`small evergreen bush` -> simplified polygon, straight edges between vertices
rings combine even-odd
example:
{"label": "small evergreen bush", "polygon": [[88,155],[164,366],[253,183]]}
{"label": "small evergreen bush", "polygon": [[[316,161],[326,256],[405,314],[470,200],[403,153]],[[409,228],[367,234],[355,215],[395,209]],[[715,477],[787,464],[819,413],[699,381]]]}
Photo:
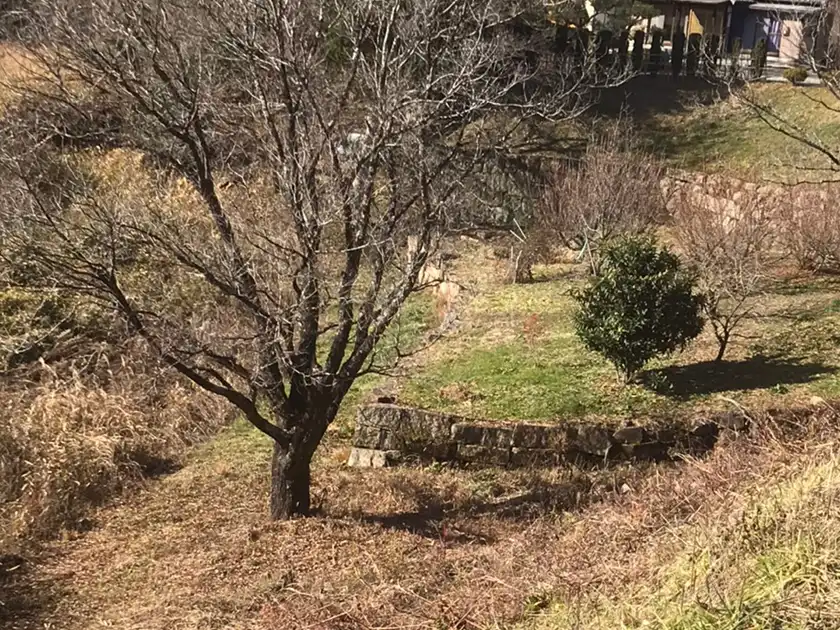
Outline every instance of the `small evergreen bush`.
{"label": "small evergreen bush", "polygon": [[694,33],[689,36],[688,41],[688,51],[686,59],[686,74],[689,76],[695,76],[698,68],[702,41],[701,35]]}
{"label": "small evergreen bush", "polygon": [[635,72],[639,72],[642,70],[644,61],[644,45],[645,35],[644,31],[638,30],[634,34],[633,40],[632,61],[632,67]]}
{"label": "small evergreen bush", "polygon": [[701,332],[704,323],[701,314],[703,298],[695,292],[696,277],[683,268],[678,257],[666,249],[660,249],[650,238],[625,238],[616,241],[606,248],[600,275],[592,279],[588,286],[574,295],[580,307],[575,316],[576,332],[588,349],[598,352],[614,365],[620,377],[627,383],[654,357],[669,354],[684,347]]}
{"label": "small evergreen bush", "polygon": [[674,35],[672,45],[671,61],[672,71],[673,78],[679,77],[682,72],[683,61],[686,41],[686,37],[682,31],[677,31]]}
{"label": "small evergreen bush", "polygon": [[783,77],[792,84],[798,84],[803,82],[807,79],[808,75],[807,69],[803,67],[793,67],[791,68],[786,68],[783,72]]}
{"label": "small evergreen bush", "polygon": [[741,68],[741,64],[742,42],[741,38],[735,38],[732,43],[732,44],[729,62],[729,75],[733,77],[739,74]]}
{"label": "small evergreen bush", "polygon": [[656,75],[659,71],[662,60],[662,52],[663,32],[659,29],[651,29],[652,36],[649,63],[649,71],[652,75]]}
{"label": "small evergreen bush", "polygon": [[627,67],[628,57],[629,35],[628,31],[625,30],[620,33],[618,40],[618,52],[619,70],[624,71]]}
{"label": "small evergreen bush", "polygon": [[613,37],[612,31],[606,29],[602,29],[597,34],[595,42],[595,46],[596,58],[599,63],[606,63]]}

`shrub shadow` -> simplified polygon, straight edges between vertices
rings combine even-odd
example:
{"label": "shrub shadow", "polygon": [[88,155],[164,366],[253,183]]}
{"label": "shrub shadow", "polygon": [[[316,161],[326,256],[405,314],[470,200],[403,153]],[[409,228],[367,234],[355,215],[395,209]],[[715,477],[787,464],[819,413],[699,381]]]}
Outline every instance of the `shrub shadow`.
{"label": "shrub shadow", "polygon": [[727,98],[729,93],[726,87],[709,81],[701,77],[681,77],[675,80],[668,76],[664,73],[655,77],[642,75],[634,78],[622,85],[605,90],[601,93],[600,98],[594,109],[596,114],[606,116],[628,116],[636,123],[642,122],[660,114],[671,114],[684,112],[700,105],[708,105]]}
{"label": "shrub shadow", "polygon": [[825,375],[836,373],[836,368],[822,363],[787,357],[762,355],[757,355],[747,360],[714,362],[710,361],[683,366],[671,366],[643,373],[641,377],[642,384],[661,395],[679,398],[737,390],[750,390],[765,389],[777,386],[809,383]]}

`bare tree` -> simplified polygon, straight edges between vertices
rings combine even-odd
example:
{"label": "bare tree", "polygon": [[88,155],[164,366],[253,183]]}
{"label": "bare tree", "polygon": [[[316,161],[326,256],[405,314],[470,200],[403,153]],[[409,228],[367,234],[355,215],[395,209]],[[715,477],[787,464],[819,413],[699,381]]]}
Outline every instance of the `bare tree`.
{"label": "bare tree", "polygon": [[594,136],[579,161],[567,160],[560,164],[547,183],[542,203],[536,213],[535,229],[540,239],[563,244],[571,249],[578,250],[587,261],[593,274],[597,274],[600,267],[599,250],[602,244],[619,235],[636,235],[648,232],[664,217],[664,198],[661,186],[664,169],[653,157],[642,150],[625,124],[620,122],[613,125],[604,133]]}
{"label": "bare tree", "polygon": [[840,268],[840,214],[837,210],[837,202],[840,186],[836,183],[825,183],[821,184],[804,184],[790,187],[782,198],[779,210],[779,234],[781,243],[787,252],[792,255],[802,269],[818,272],[837,272]]}
{"label": "bare tree", "polygon": [[[507,26],[533,9],[526,2],[413,0],[60,0],[36,2],[27,22],[31,76],[17,88],[22,101],[5,113],[6,192],[2,201],[3,248],[23,252],[39,269],[41,283],[88,296],[112,309],[174,369],[204,389],[228,400],[258,429],[273,439],[270,512],[275,519],[310,511],[310,460],[357,376],[386,369],[401,353],[377,350],[408,298],[423,287],[418,275],[465,194],[462,183],[489,152],[501,150],[523,122],[535,118],[562,119],[579,115],[589,105],[590,71],[586,60],[550,56],[537,28],[527,37]],[[144,194],[134,194],[128,172],[120,185],[108,186],[96,168],[84,167],[82,148],[90,145],[125,148],[142,154],[151,180]],[[69,168],[58,193],[43,174],[57,161]],[[171,197],[184,180],[190,185],[175,205]]]}
{"label": "bare tree", "polygon": [[722,361],[734,332],[759,307],[762,285],[766,280],[778,224],[774,220],[774,198],[768,191],[758,191],[754,185],[745,189],[735,180],[721,176],[705,175],[697,181],[683,184],[675,194],[673,200],[673,228],[682,256],[696,268],[705,298],[704,309],[718,342],[718,352],[714,361]]}
{"label": "bare tree", "polygon": [[[831,0],[798,13],[793,8],[785,14],[785,23],[794,22],[792,37],[798,37],[799,43],[793,63],[805,69],[813,76],[817,77],[826,90],[813,90],[803,86],[796,89],[801,96],[828,113],[840,116],[840,15],[836,15],[839,4],[836,0]],[[796,175],[796,181],[818,182],[837,179],[840,170],[840,146],[808,125],[808,121],[796,116],[794,112],[782,110],[749,80],[750,69],[737,67],[721,71],[715,79],[726,88],[736,101],[744,105],[760,120],[772,129],[796,142],[810,148],[817,159],[814,164],[804,165],[795,160],[787,165]],[[783,15],[777,15],[776,19],[782,21]]]}

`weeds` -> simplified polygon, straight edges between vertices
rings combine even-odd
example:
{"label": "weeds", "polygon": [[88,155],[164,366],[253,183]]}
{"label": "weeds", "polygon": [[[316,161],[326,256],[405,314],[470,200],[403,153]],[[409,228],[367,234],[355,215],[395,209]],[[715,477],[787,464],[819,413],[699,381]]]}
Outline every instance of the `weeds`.
{"label": "weeds", "polygon": [[0,547],[24,536],[48,536],[63,528],[76,526],[89,506],[106,499],[145,476],[163,472],[173,464],[188,445],[219,427],[229,417],[225,409],[211,397],[199,394],[168,374],[138,373],[125,369],[107,386],[93,384],[79,376],[58,380],[47,378],[38,387],[4,393],[5,418],[0,428]]}

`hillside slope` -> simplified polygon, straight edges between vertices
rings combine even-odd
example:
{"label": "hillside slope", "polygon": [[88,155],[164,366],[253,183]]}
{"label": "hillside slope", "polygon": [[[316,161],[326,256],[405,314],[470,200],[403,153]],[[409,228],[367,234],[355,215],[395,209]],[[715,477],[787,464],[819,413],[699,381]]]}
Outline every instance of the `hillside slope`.
{"label": "hillside slope", "polygon": [[29,600],[19,600],[11,627],[68,629],[363,628],[727,628],[834,627],[840,615],[838,507],[837,411],[825,406],[795,417],[758,418],[755,433],[720,445],[708,459],[639,469],[522,471],[421,469],[351,470],[342,467],[346,449],[335,440],[322,451],[314,476],[320,517],[273,524],[265,520],[268,444],[249,428],[239,424],[196,452],[185,469],[151,484],[144,492],[92,515],[92,531],[47,546],[38,562],[14,577],[18,593],[29,592]]}

